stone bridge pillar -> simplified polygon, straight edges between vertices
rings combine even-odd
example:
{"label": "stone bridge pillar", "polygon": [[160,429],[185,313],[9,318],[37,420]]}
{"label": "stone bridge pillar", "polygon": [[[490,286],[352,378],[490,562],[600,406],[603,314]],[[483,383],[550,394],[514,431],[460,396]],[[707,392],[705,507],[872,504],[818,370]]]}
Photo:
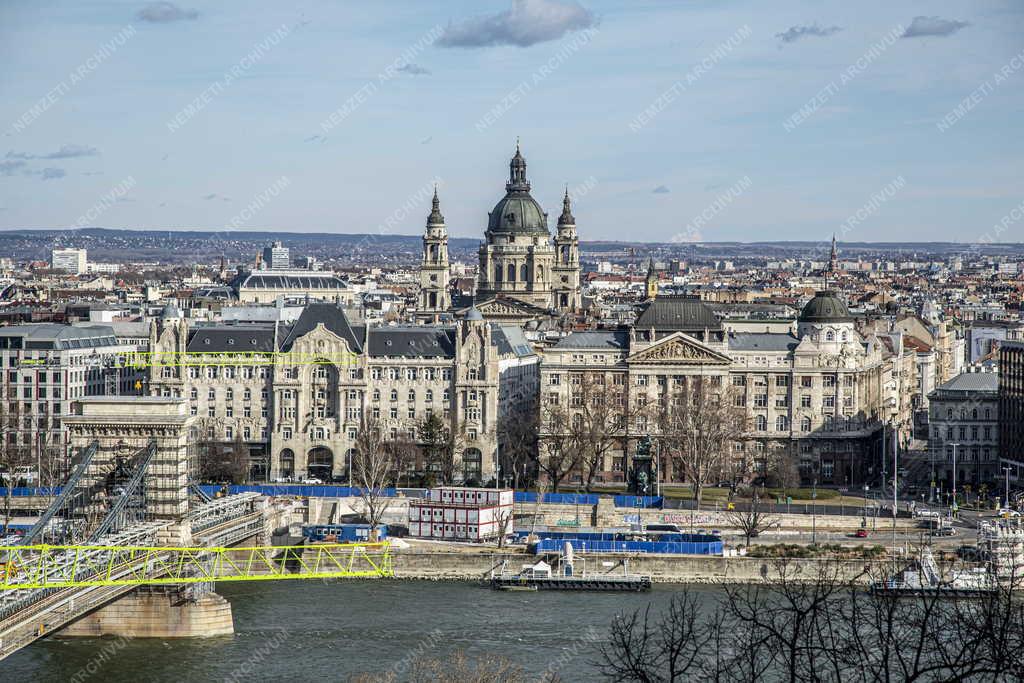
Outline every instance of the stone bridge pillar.
{"label": "stone bridge pillar", "polygon": [[64,422],[70,436],[70,443],[75,452],[97,439],[100,449],[93,463],[102,465],[111,464],[116,455],[132,455],[155,438],[158,450],[146,471],[146,492],[147,517],[156,520],[180,521],[188,512],[189,449],[188,442],[193,419],[189,414],[187,402],[183,398],[165,397],[111,397],[84,397],[73,403],[73,414],[65,417]]}

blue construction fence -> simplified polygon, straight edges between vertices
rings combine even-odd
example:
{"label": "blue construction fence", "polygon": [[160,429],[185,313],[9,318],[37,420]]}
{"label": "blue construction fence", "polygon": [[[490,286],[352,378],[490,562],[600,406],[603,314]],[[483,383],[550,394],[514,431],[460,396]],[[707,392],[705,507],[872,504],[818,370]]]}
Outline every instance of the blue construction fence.
{"label": "blue construction fence", "polygon": [[[369,524],[330,524],[326,525],[303,525],[302,530],[302,536],[311,541],[324,541],[332,537],[338,542],[346,543],[365,542],[369,540],[371,528]],[[386,540],[388,536],[388,526],[383,524],[377,526],[378,540]]]}
{"label": "blue construction fence", "polygon": [[[232,485],[227,488],[230,494],[253,492],[269,496],[327,497],[328,498],[361,496],[361,489],[356,487],[325,485]],[[218,485],[201,485],[200,489],[210,496],[214,496],[224,488]],[[387,488],[382,490],[383,495],[387,497],[395,497],[399,491],[394,488]]]}
{"label": "blue construction fence", "polygon": [[[55,487],[16,487],[12,489],[12,496],[52,496],[59,495],[62,489],[59,485]],[[7,494],[7,489],[0,486],[0,497],[5,497]]]}
{"label": "blue construction fence", "polygon": [[[545,493],[541,502],[553,504],[576,505],[596,505],[600,496],[599,494],[570,493]],[[663,497],[648,496],[614,495],[614,503],[616,507],[641,508],[661,508],[663,503]],[[539,493],[525,491],[516,491],[514,495],[515,503],[538,503]]]}
{"label": "blue construction fence", "polygon": [[721,539],[712,535],[688,534],[659,535],[659,541],[618,540],[614,538],[591,539],[590,536],[617,536],[613,534],[580,534],[576,536],[561,535],[556,538],[543,538],[535,546],[535,553],[563,552],[566,541],[570,543],[575,552],[620,552],[707,555],[721,555],[723,550],[723,543]]}

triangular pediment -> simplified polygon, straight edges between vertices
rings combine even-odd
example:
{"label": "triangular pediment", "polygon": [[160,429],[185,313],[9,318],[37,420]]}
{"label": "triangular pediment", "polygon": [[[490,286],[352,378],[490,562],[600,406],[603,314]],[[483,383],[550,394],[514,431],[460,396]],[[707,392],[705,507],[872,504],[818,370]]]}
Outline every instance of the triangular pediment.
{"label": "triangular pediment", "polygon": [[662,339],[652,345],[632,353],[625,361],[630,364],[673,364],[696,365],[729,365],[733,361],[730,357],[709,347],[697,340],[681,332],[677,332]]}
{"label": "triangular pediment", "polygon": [[527,317],[532,318],[552,315],[550,311],[512,297],[499,297],[476,303],[476,308],[485,317],[501,317],[506,316]]}

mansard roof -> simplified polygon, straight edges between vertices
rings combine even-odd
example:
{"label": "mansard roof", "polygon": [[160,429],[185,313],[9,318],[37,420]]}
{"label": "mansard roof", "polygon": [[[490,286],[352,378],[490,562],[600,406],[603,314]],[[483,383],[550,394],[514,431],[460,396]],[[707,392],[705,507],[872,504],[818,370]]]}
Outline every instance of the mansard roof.
{"label": "mansard roof", "polygon": [[287,351],[298,338],[307,334],[322,323],[325,328],[346,341],[352,351],[357,353],[362,351],[361,337],[356,335],[343,310],[335,304],[323,302],[310,302],[305,306],[297,321],[288,329],[281,346],[281,351]]}
{"label": "mansard roof", "polygon": [[401,357],[454,358],[455,352],[455,329],[447,326],[376,326],[369,329],[369,356],[374,357],[397,356]]}
{"label": "mansard roof", "polygon": [[215,325],[194,327],[190,332],[186,348],[188,353],[210,353],[214,352],[233,353],[274,352],[274,326],[267,324],[234,324],[232,325]]}
{"label": "mansard roof", "polygon": [[634,327],[645,330],[653,328],[658,332],[701,332],[705,329],[720,330],[722,326],[720,321],[709,306],[695,296],[680,295],[678,296],[659,296],[645,304],[638,317]]}

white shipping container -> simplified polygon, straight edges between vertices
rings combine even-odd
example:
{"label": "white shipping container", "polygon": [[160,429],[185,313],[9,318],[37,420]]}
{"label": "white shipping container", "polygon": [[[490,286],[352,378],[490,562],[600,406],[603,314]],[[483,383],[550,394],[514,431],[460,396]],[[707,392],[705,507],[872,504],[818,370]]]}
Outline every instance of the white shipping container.
{"label": "white shipping container", "polygon": [[444,515],[444,507],[434,507],[432,510],[432,517],[435,522],[439,522],[443,521]]}
{"label": "white shipping container", "polygon": [[440,538],[444,536],[444,525],[439,523],[432,523],[432,536],[435,537]]}
{"label": "white shipping container", "polygon": [[455,526],[455,533],[457,538],[462,539],[467,538],[467,525],[463,524],[459,524]]}
{"label": "white shipping container", "polygon": [[442,502],[442,489],[431,489],[430,491],[429,500],[436,502]]}
{"label": "white shipping container", "polygon": [[455,523],[455,508],[445,508],[444,511],[444,521],[447,523]]}
{"label": "white shipping container", "polygon": [[440,498],[441,502],[449,503],[453,502],[454,490],[450,488],[441,488],[441,496]]}
{"label": "white shipping container", "polygon": [[409,519],[410,523],[414,522],[418,522],[420,519],[420,507],[417,505],[409,505]]}
{"label": "white shipping container", "polygon": [[466,499],[466,492],[461,489],[455,489],[453,492],[453,502],[457,504],[463,504]]}
{"label": "white shipping container", "polygon": [[462,524],[466,524],[467,520],[468,511],[465,507],[456,509],[456,513],[455,522]]}

